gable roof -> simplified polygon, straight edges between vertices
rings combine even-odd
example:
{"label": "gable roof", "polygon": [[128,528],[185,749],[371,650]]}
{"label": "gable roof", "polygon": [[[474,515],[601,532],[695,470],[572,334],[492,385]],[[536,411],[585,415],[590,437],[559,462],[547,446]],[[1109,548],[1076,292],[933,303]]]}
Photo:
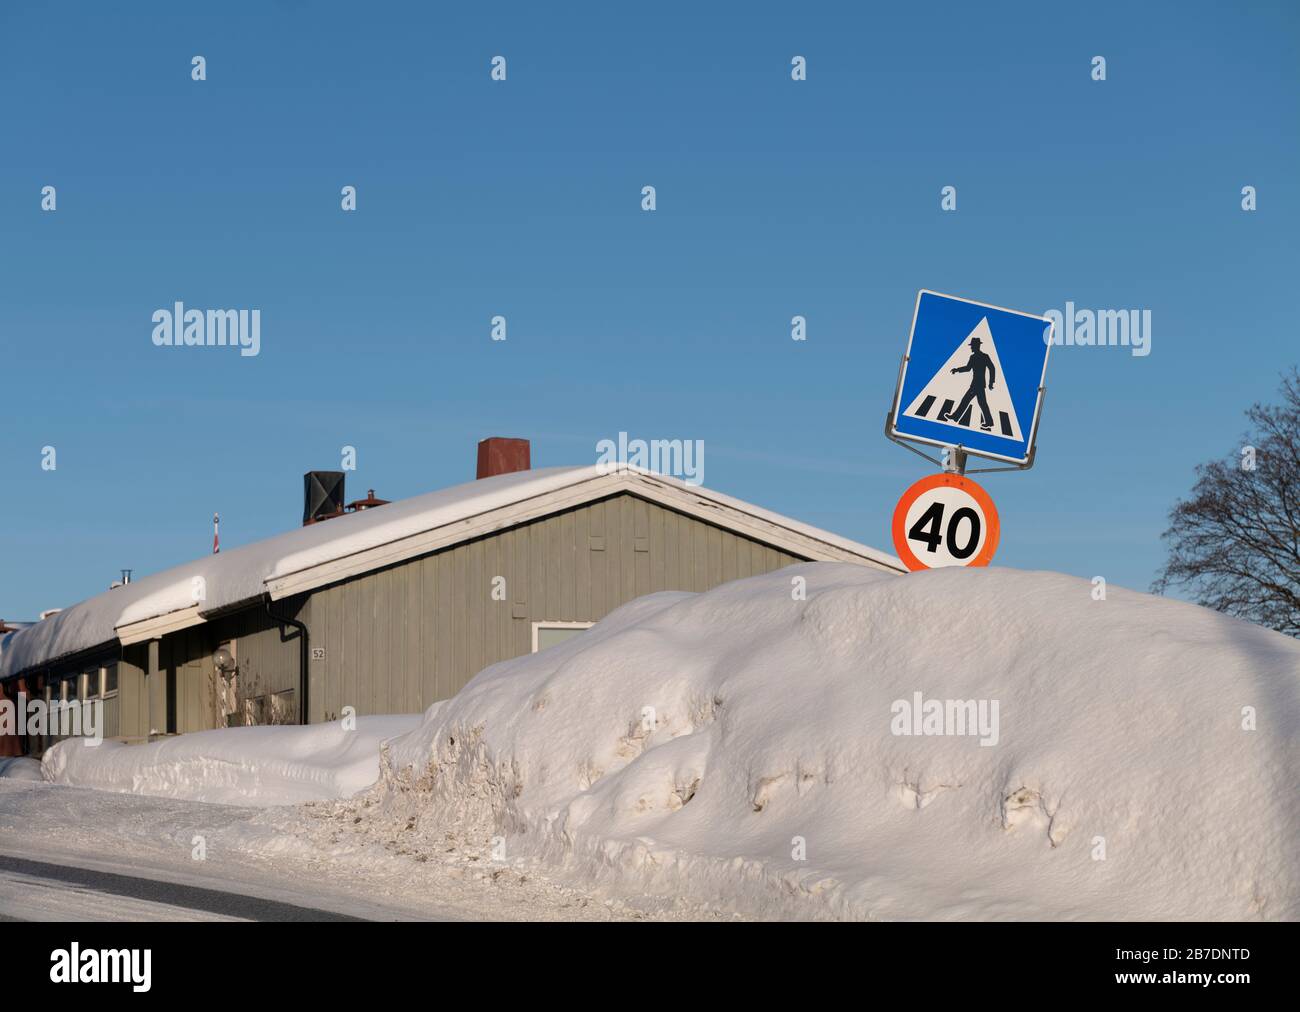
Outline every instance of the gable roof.
{"label": "gable roof", "polygon": [[34,625],[0,637],[0,679],[91,650],[145,641],[261,600],[278,600],[625,491],[800,556],[818,561],[852,561],[902,574],[906,568],[891,555],[721,494],[638,468],[591,466],[528,470],[482,479],[299,528],[148,576],[80,602]]}

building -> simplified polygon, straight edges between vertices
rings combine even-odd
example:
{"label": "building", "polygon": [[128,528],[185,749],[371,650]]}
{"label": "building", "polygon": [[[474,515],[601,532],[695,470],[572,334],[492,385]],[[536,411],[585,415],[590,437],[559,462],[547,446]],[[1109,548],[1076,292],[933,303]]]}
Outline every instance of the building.
{"label": "building", "polygon": [[[477,481],[388,504],[372,495],[344,509],[326,471],[308,474],[304,527],[118,586],[0,639],[0,682],[11,698],[21,691],[53,701],[103,700],[104,736],[128,741],[235,724],[336,720],[350,706],[359,715],[418,711],[453,694],[484,666],[546,647],[579,631],[635,597],[661,590],[704,591],[724,582],[808,560],[849,561],[901,574],[901,563],[884,553],[714,492],[642,470],[589,467],[529,469],[527,442],[495,439],[480,443]],[[49,743],[32,737],[22,747],[35,754]]]}
{"label": "building", "polygon": [[[23,743],[17,739],[15,735],[0,734],[0,759],[17,756],[23,754]],[[30,625],[32,623],[7,621],[0,618],[0,639],[7,633],[15,632]],[[0,699],[5,698],[4,686],[0,683]]]}

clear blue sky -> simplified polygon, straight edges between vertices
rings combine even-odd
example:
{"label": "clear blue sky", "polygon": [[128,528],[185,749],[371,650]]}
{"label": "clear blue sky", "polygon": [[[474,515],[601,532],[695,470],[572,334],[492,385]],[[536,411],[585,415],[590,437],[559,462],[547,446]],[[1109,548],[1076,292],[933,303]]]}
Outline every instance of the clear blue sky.
{"label": "clear blue sky", "polygon": [[[1034,469],[984,480],[1003,516],[998,564],[1058,570],[1145,590],[1161,561],[1166,510],[1191,485],[1195,463],[1237,449],[1245,406],[1274,392],[1279,371],[1295,363],[1300,156],[1300,15],[1296,4],[1159,3],[867,5],[782,4],[278,4],[5,5],[0,11],[0,497],[0,616],[21,620],[103,590],[123,566],[150,573],[209,551],[211,514],[220,510],[226,547],[296,526],[304,470],[337,468],[344,443],[360,452],[348,493],[400,498],[473,478],[475,440],[491,434],[531,437],[536,465],[593,463],[597,440],[618,435],[705,440],[705,485],[889,550],[889,516],[902,489],[931,468],[881,435],[917,290],[924,287],[1032,312],[1065,306],[1151,309],[1154,350],[1142,359],[1121,348],[1056,348]],[[153,347],[151,313],[180,299],[192,307],[262,309],[262,354]],[[489,340],[489,318],[508,316],[508,341]],[[792,315],[808,317],[807,343],[789,339]],[[942,186],[958,187],[958,211],[940,211]],[[358,187],[358,211],[341,211],[339,189]],[[1242,186],[1257,186],[1259,210],[1240,210]],[[491,82],[489,61],[506,56],[508,81]],[[807,82],[790,80],[793,55],[808,58]],[[658,210],[641,211],[641,186],[657,187]],[[1108,81],[1090,80],[1092,56],[1106,56]],[[44,185],[57,186],[57,212],[40,211]],[[192,55],[207,58],[207,81],[190,80]],[[40,469],[44,445],[57,447],[57,471]]]}

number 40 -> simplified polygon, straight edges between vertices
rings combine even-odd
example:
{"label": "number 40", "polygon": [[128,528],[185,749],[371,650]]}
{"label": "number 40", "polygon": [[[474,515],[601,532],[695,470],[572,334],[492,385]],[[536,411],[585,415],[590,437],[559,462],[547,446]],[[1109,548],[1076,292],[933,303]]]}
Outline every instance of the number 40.
{"label": "number 40", "polygon": [[[946,505],[938,500],[929,506],[908,531],[909,539],[925,543],[927,552],[935,553],[940,543],[944,543],[947,550],[953,557],[963,560],[971,556],[979,544],[981,529],[980,515],[969,507],[960,507],[953,511],[945,530],[942,523]],[[969,536],[964,544],[959,544],[960,525],[963,520],[969,520]]]}

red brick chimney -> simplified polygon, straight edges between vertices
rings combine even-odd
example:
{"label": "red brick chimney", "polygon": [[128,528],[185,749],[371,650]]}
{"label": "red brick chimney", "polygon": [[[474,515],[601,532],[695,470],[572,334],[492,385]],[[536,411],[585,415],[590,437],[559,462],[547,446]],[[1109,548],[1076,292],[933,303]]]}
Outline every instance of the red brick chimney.
{"label": "red brick chimney", "polygon": [[499,437],[492,437],[481,440],[478,444],[476,479],[481,479],[530,469],[530,442],[526,439]]}

